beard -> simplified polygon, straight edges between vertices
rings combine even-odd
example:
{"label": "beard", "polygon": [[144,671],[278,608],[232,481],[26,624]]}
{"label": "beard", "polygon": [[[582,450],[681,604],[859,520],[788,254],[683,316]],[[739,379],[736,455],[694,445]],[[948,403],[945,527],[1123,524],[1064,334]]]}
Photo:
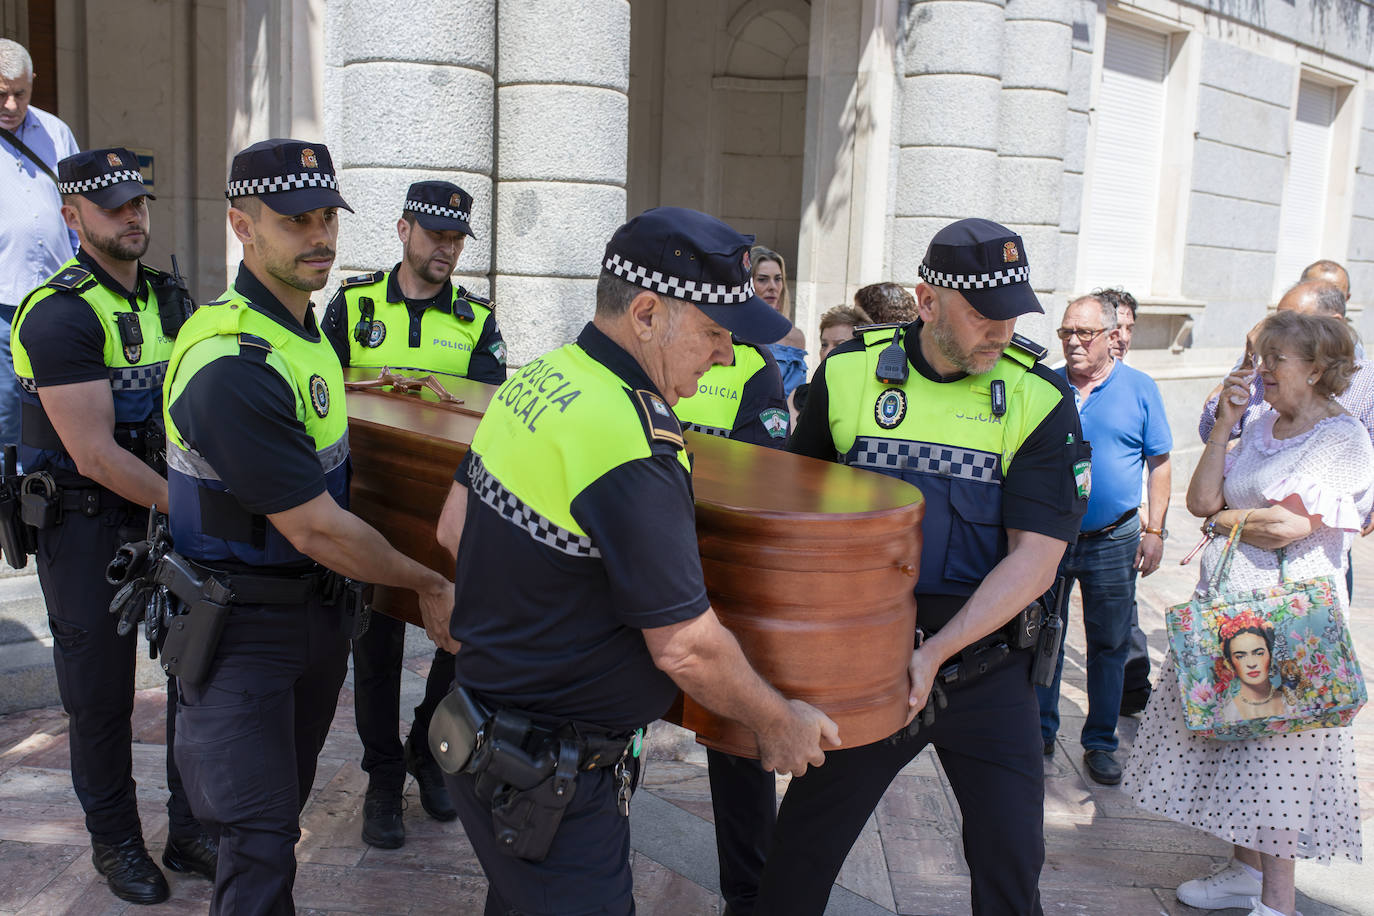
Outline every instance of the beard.
{"label": "beard", "polygon": [[996,364],[1001,354],[997,353],[984,356],[962,349],[954,334],[945,321],[940,320],[928,326],[937,349],[943,357],[965,374],[978,375],[990,371]]}
{"label": "beard", "polygon": [[319,248],[295,257],[279,256],[274,252],[270,256],[264,253],[263,266],[267,273],[281,282],[297,290],[308,292],[316,291],[324,287],[328,280],[328,270],[316,277],[308,275],[299,263],[306,258],[334,257],[335,252],[328,248]]}
{"label": "beard", "polygon": [[404,254],[407,263],[414,274],[427,283],[434,284],[441,284],[450,277],[453,265],[451,264],[447,267],[435,264],[432,260],[432,255],[423,255],[415,250],[408,244],[405,249]]}
{"label": "beard", "polygon": [[92,233],[81,219],[82,235],[86,246],[93,248],[112,259],[122,261],[138,261],[146,252],[150,243],[150,234],[145,230],[138,241],[126,240],[120,233],[106,236]]}

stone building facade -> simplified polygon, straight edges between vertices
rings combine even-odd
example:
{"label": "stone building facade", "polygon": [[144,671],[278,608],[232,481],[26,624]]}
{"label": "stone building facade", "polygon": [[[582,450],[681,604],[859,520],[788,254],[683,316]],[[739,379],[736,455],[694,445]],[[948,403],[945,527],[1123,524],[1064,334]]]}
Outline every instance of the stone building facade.
{"label": "stone building facade", "polygon": [[514,362],[567,341],[589,315],[603,241],[627,215],[658,204],[690,205],[721,216],[787,257],[797,323],[814,342],[817,316],[867,283],[890,278],[911,286],[930,234],[949,219],[981,214],[1021,232],[1048,315],[1024,319],[1022,331],[1047,343],[1065,301],[1096,286],[1124,284],[1144,303],[1134,361],[1161,380],[1184,455],[1199,396],[1227,367],[1241,331],[1264,315],[1297,267],[1319,256],[1347,263],[1353,279],[1352,319],[1368,331],[1363,305],[1374,295],[1374,9],[1360,0],[667,0],[454,0],[439,7],[407,0],[0,0],[0,29],[24,42],[29,21],[56,22],[33,37],[54,45],[57,108],[84,145],[126,145],[147,152],[155,162],[154,261],[175,250],[202,298],[218,293],[237,254],[223,220],[222,179],[232,150],[268,136],[322,137],[334,152],[345,193],[359,212],[342,220],[340,271],[390,266],[399,255],[393,227],[405,185],[421,178],[448,177],[475,194],[475,232],[459,263],[459,282],[495,297]]}

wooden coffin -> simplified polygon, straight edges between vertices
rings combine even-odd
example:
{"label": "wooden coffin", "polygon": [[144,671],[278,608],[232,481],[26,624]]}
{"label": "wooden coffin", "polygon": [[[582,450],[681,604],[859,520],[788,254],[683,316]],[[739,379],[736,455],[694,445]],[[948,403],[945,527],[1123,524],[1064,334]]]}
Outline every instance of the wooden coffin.
{"label": "wooden coffin", "polygon": [[[923,503],[916,487],[881,475],[701,434],[689,434],[699,547],[710,601],[723,623],[735,633],[752,665],[784,694],[813,703],[837,721],[844,747],[859,746],[890,735],[905,721],[908,665],[917,615],[912,590],[919,564]],[[353,464],[352,507],[402,551],[450,577],[453,563],[434,539],[435,526],[456,469],[495,388],[455,377],[436,376],[456,402],[430,391],[349,390],[348,407]],[[743,756],[758,756],[752,733],[736,722],[714,715],[686,696],[666,718],[694,731],[703,744]],[[411,592],[378,588],[376,609],[418,624],[418,610]],[[346,370],[351,381],[377,378],[374,370]]]}

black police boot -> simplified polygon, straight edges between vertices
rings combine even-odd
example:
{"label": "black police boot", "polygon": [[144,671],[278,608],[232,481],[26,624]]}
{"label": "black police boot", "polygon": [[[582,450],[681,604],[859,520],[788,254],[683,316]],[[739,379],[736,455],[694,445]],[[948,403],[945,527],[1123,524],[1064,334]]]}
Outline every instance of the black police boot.
{"label": "black police boot", "polygon": [[162,860],[163,865],[172,871],[197,875],[213,881],[216,875],[218,844],[216,839],[203,831],[199,833],[178,837],[169,835],[165,845]]}
{"label": "black police boot", "polygon": [[96,871],[107,879],[111,892],[120,899],[137,904],[158,904],[168,899],[170,890],[165,877],[147,853],[142,837],[136,836],[117,844],[92,843],[93,854],[92,859]]}
{"label": "black police boot", "polygon": [[401,789],[392,789],[369,786],[364,802],[364,823],[361,838],[371,846],[383,849],[396,849],[404,845],[405,835],[403,820],[403,802]]}
{"label": "black police boot", "polygon": [[458,814],[453,805],[440,768],[437,762],[430,754],[423,753],[408,736],[404,746],[404,758],[407,771],[415,777],[419,788],[421,804],[426,813],[438,821],[447,822],[456,819]]}

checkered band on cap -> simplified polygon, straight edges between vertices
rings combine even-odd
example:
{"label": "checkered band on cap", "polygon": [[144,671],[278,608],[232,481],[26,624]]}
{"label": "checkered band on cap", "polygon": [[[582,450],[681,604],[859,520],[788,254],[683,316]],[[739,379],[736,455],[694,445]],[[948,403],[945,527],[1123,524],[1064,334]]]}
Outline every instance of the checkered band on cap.
{"label": "checkered band on cap", "polygon": [[1029,282],[1029,265],[982,274],[950,274],[930,269],[923,262],[918,268],[920,276],[928,283],[945,288],[956,289],[981,289],[1009,285],[1020,282]]}
{"label": "checkered band on cap", "polygon": [[438,216],[443,218],[461,221],[467,223],[470,213],[436,204],[410,199],[406,199],[403,209]]}
{"label": "checkered band on cap", "polygon": [[318,172],[231,181],[225,193],[226,198],[231,199],[244,196],[254,196],[310,188],[326,188],[337,191],[339,187],[336,177],[330,174]]}
{"label": "checkered band on cap", "polygon": [[509,490],[486,469],[479,456],[474,455],[469,467],[469,485],[471,490],[487,505],[508,521],[522,529],[535,541],[570,556],[585,558],[601,558],[601,553],[589,537],[578,535],[557,525],[533,510]]}
{"label": "checkered band on cap", "polygon": [[696,303],[709,304],[732,304],[745,302],[754,295],[752,281],[748,280],[741,286],[732,286],[707,284],[666,275],[659,271],[638,266],[616,254],[612,254],[604,263],[604,267],[620,278],[668,296]]}
{"label": "checkered band on cap", "polygon": [[62,194],[82,194],[128,181],[144,184],[140,171],[125,169],[99,175],[92,178],[71,182],[59,182],[59,189]]}
{"label": "checkered band on cap", "polygon": [[883,470],[903,470],[993,484],[1001,484],[1000,457],[994,453],[935,444],[867,437],[858,437],[849,463],[853,466]]}

